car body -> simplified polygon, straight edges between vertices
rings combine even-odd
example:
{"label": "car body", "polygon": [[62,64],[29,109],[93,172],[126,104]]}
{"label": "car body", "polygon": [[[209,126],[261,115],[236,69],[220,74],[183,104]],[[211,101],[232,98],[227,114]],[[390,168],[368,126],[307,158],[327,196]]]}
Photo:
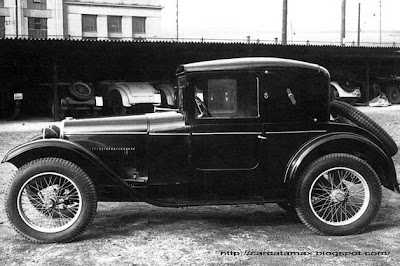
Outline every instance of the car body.
{"label": "car body", "polygon": [[[92,117],[96,115],[100,111],[103,109],[103,98],[100,94],[94,87],[92,83],[88,82],[77,81],[75,82],[57,82],[58,97],[60,100],[58,115],[61,119],[65,118],[67,116],[79,117],[83,117],[87,116]],[[56,106],[53,98],[51,105],[51,110],[54,117],[56,114]],[[47,84],[48,88],[52,90],[55,84]]]}
{"label": "car body", "polygon": [[344,84],[339,84],[339,82],[335,81],[331,81],[331,88],[333,95],[334,98],[338,100],[344,101],[351,104],[355,104],[355,103],[361,96],[361,92],[360,87],[353,86],[348,82]]}
{"label": "car body", "polygon": [[[304,223],[314,231],[324,234],[341,235],[358,233],[366,227],[378,210],[381,197],[381,185],[398,192],[396,174],[391,157],[397,152],[397,147],[387,133],[368,119],[358,120],[357,110],[345,103],[330,102],[330,75],[326,69],[318,65],[294,60],[259,57],[215,60],[182,65],[177,68],[175,85],[177,91],[178,111],[114,117],[66,120],[44,129],[42,135],[10,151],[2,161],[14,164],[19,169],[6,195],[6,210],[9,219],[23,236],[38,242],[64,242],[73,240],[87,228],[94,216],[97,201],[141,201],[164,207],[178,207],[223,204],[254,204],[275,203],[297,214]],[[26,210],[32,202],[38,202],[31,212],[45,220],[50,220],[50,226],[35,221]],[[58,225],[59,217],[65,217]],[[340,122],[349,120],[354,123]]]}
{"label": "car body", "polygon": [[103,94],[105,98],[106,104],[110,114],[115,115],[125,115],[130,107],[143,108],[144,106],[144,110],[153,111],[155,106],[159,106],[161,103],[161,96],[159,91],[155,89],[153,85],[148,82],[126,82],[102,81],[99,85]]}

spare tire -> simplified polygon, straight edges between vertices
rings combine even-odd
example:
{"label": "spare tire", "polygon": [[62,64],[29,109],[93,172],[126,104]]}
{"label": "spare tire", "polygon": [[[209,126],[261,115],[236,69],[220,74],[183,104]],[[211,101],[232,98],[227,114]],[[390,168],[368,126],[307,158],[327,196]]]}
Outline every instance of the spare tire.
{"label": "spare tire", "polygon": [[351,122],[360,127],[365,129],[373,134],[382,141],[382,142],[387,149],[390,155],[393,156],[397,153],[398,149],[397,145],[390,135],[380,126],[374,121],[369,117],[349,104],[335,100],[331,102],[330,109],[331,109],[331,113],[339,115],[347,119]]}
{"label": "spare tire", "polygon": [[91,99],[94,96],[95,92],[93,88],[88,84],[83,82],[75,82],[69,86],[69,90],[72,96],[74,96],[77,100],[81,100],[82,101]]}

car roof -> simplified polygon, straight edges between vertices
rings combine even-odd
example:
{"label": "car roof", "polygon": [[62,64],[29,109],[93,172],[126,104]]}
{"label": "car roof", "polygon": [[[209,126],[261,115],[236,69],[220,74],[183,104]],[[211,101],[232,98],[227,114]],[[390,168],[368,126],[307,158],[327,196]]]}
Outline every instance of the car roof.
{"label": "car roof", "polygon": [[186,64],[181,65],[177,70],[177,74],[180,74],[184,72],[197,72],[210,71],[233,70],[250,69],[268,67],[290,67],[312,69],[316,70],[325,74],[329,76],[329,72],[323,67],[316,64],[300,61],[288,59],[279,58],[271,57],[248,57],[244,58],[240,58],[222,59],[206,61],[199,62]]}

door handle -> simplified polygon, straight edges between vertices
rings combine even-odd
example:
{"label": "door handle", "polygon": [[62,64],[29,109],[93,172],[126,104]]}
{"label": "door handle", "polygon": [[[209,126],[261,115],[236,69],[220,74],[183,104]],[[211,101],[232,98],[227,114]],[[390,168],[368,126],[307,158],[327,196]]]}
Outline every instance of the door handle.
{"label": "door handle", "polygon": [[258,139],[265,140],[267,140],[267,137],[266,137],[259,135],[258,134]]}

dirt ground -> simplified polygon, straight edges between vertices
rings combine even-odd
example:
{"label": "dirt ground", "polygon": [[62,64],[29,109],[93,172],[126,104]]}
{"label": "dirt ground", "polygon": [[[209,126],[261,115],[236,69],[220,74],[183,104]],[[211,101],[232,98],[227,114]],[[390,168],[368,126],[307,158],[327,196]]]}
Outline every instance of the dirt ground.
{"label": "dirt ground", "polygon": [[[218,265],[223,264],[240,265],[394,265],[400,262],[400,195],[385,189],[381,208],[377,216],[367,230],[361,234],[342,237],[319,236],[309,230],[300,222],[274,204],[241,206],[194,207],[181,209],[161,208],[142,203],[99,203],[97,215],[91,227],[73,243],[40,245],[31,243],[16,233],[6,219],[4,211],[4,190],[9,179],[16,169],[11,164],[0,164],[0,265],[7,265],[194,265]],[[10,122],[0,121],[0,159],[13,147],[26,141],[37,134],[42,126],[47,125],[50,119],[40,119]],[[362,111],[368,114],[391,134],[400,145],[400,105],[382,108],[359,107]],[[397,174],[400,178],[400,154],[394,157]]]}

